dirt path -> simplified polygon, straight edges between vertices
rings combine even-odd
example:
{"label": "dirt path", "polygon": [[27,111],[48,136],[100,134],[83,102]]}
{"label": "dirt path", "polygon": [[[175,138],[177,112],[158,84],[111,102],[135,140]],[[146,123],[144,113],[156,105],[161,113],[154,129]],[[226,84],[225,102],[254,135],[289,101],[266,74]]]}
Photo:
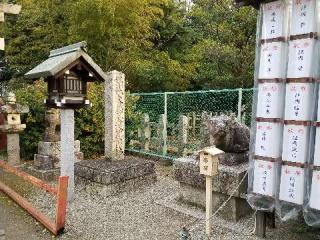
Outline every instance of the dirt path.
{"label": "dirt path", "polygon": [[50,236],[44,228],[35,221],[20,208],[2,193],[0,191],[0,229],[5,229],[6,235],[6,240],[37,240],[50,239]]}

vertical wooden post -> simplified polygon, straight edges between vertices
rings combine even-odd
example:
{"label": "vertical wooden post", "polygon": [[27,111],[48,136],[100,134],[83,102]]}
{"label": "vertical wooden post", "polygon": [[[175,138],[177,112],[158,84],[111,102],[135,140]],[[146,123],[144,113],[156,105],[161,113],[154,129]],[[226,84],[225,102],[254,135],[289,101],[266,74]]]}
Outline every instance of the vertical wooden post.
{"label": "vertical wooden post", "polygon": [[257,211],[255,218],[255,225],[256,223],[255,230],[255,235],[261,238],[265,238],[266,236],[266,213],[263,211]]}
{"label": "vertical wooden post", "polygon": [[63,176],[59,177],[57,200],[56,213],[56,226],[58,234],[61,230],[62,232],[65,226],[66,212],[67,205],[68,185],[68,177],[66,176]]}
{"label": "vertical wooden post", "polygon": [[211,237],[212,221],[212,189],[213,191],[212,182],[212,177],[210,176],[206,176],[206,234],[208,237],[209,238]]}

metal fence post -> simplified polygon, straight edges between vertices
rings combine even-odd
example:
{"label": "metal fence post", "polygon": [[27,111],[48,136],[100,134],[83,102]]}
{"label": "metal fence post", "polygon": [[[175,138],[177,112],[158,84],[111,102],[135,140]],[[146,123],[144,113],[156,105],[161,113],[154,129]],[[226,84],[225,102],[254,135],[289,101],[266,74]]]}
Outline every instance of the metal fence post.
{"label": "metal fence post", "polygon": [[167,123],[168,121],[167,112],[168,114],[167,109],[168,111],[167,106],[167,94],[169,93],[165,92],[164,95],[164,119],[163,124],[164,122],[163,131],[163,155],[167,155]]}
{"label": "metal fence post", "polygon": [[238,113],[237,117],[239,122],[243,121],[242,120],[242,105],[243,89],[241,88],[239,89],[238,90]]}

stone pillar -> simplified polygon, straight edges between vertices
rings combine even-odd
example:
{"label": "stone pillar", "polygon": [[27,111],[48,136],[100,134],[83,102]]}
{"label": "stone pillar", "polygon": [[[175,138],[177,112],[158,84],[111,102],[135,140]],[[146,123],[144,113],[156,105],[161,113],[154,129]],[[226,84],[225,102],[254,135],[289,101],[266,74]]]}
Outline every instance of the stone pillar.
{"label": "stone pillar", "polygon": [[145,152],[150,151],[150,146],[151,134],[150,119],[148,114],[143,114],[141,125],[143,126],[143,138],[142,140],[143,144],[143,148]]}
{"label": "stone pillar", "polygon": [[7,136],[7,148],[8,164],[12,166],[15,166],[20,164],[20,151],[19,134],[17,133],[12,133],[14,134],[8,133]]}
{"label": "stone pillar", "polygon": [[61,109],[61,150],[60,154],[61,162],[61,176],[69,176],[68,189],[68,200],[71,201],[74,199],[74,164],[75,158],[74,151],[75,153],[74,146],[74,124],[75,126],[74,117],[74,110],[72,109]]}
{"label": "stone pillar", "polygon": [[125,75],[122,73],[117,71],[107,72],[107,80],[105,83],[105,155],[106,159],[114,161],[115,160],[124,160],[125,140]]}
{"label": "stone pillar", "polygon": [[160,117],[158,124],[158,141],[159,153],[165,156],[166,154],[167,156],[167,128],[166,130],[167,122],[167,118],[165,114],[161,114]]}
{"label": "stone pillar", "polygon": [[183,115],[182,115],[179,117],[179,142],[180,144],[179,149],[179,153],[183,155],[181,156],[186,156],[187,153],[185,152],[187,151],[186,147],[188,140],[189,121],[189,119],[187,116]]}

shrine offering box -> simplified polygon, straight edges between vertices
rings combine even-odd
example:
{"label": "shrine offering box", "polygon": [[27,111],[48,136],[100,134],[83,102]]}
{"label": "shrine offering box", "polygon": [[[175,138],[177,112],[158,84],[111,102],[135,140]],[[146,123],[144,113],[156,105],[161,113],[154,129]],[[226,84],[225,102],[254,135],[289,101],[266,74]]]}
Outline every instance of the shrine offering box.
{"label": "shrine offering box", "polygon": [[254,159],[254,171],[253,188],[253,192],[257,194],[266,195],[264,196],[274,197],[275,195],[275,183],[276,169],[275,162],[265,161],[256,159],[255,161]]}
{"label": "shrine offering box", "polygon": [[286,35],[285,31],[284,18],[286,17],[286,13],[285,9],[286,7],[284,1],[280,0],[279,1],[275,1],[268,3],[263,4],[262,7],[262,34],[261,39],[272,39],[282,37]]}
{"label": "shrine offering box", "polygon": [[301,83],[289,82],[286,86],[285,120],[308,121],[313,120],[313,112],[314,84],[306,82]]}
{"label": "shrine offering box", "polygon": [[258,88],[258,94],[257,113],[257,117],[262,118],[283,118],[284,97],[285,93],[285,88],[283,83],[271,82],[266,82],[266,81],[262,83],[259,83]]}
{"label": "shrine offering box", "polygon": [[286,57],[286,53],[285,49],[286,45],[284,42],[278,42],[270,42],[262,44],[261,49],[260,60],[259,75],[259,79],[266,79],[283,78],[285,77],[286,63],[285,59]]}
{"label": "shrine offering box", "polygon": [[263,157],[277,158],[281,157],[281,148],[282,130],[283,124],[280,122],[257,122],[256,137],[255,151],[255,155]]}
{"label": "shrine offering box", "polygon": [[310,130],[310,126],[285,124],[284,126],[283,139],[283,149],[282,158],[284,161],[288,161],[292,162],[301,163],[303,164],[307,162],[308,151],[309,141]]}
{"label": "shrine offering box", "polygon": [[303,168],[292,166],[282,165],[281,176],[280,191],[279,198],[280,200],[296,204],[301,205],[303,204],[304,194],[304,190],[305,186],[304,181],[305,173]]}

